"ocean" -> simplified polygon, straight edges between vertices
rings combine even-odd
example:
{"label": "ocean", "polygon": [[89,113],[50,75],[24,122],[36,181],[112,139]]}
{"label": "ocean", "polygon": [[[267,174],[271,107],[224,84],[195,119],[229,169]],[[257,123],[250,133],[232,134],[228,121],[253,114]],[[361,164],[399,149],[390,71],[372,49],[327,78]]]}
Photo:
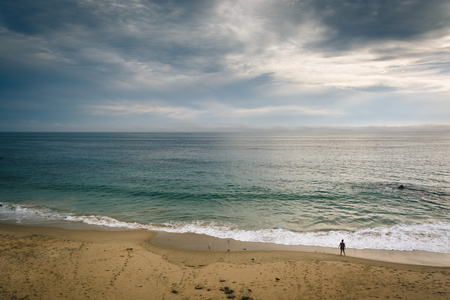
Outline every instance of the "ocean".
{"label": "ocean", "polygon": [[294,133],[0,133],[0,222],[29,225],[72,225],[83,224],[98,225],[99,229],[118,228],[144,229],[179,233],[190,232],[231,239],[291,245],[306,245],[336,247],[343,238],[348,247],[359,249],[418,250],[450,254],[450,132],[371,132],[299,132]]}

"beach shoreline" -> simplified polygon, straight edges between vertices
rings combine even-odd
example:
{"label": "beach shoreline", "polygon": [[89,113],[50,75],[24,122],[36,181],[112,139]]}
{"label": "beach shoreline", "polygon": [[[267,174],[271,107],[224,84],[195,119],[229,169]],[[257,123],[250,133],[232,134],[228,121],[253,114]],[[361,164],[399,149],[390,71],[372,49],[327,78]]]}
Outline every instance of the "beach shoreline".
{"label": "beach shoreline", "polygon": [[[315,253],[340,256],[338,247],[334,248],[315,246],[291,245],[283,245],[270,243],[252,242],[247,242],[230,239],[222,239],[200,234],[186,233],[157,232],[155,236],[151,239],[152,243],[162,247],[182,250],[197,251],[236,251],[287,251],[307,253]],[[389,250],[367,249],[358,249],[346,248],[345,252],[347,257],[359,258],[368,260],[394,263],[410,265],[417,265],[443,267],[450,267],[450,254],[429,252],[425,251],[407,251]]]}
{"label": "beach shoreline", "polygon": [[[1,250],[1,269],[0,298],[17,299],[80,299],[128,298],[143,299],[222,299],[233,296],[237,299],[329,299],[338,297],[349,299],[398,297],[412,299],[446,299],[450,292],[450,268],[446,266],[430,266],[422,264],[411,264],[387,262],[374,255],[371,259],[355,257],[349,248],[346,256],[339,256],[337,247],[330,250],[313,248],[292,250],[275,245],[264,245],[216,239],[198,235],[158,233],[140,230],[99,231],[95,230],[70,230],[58,228],[0,224]],[[196,246],[200,249],[182,249]],[[366,256],[374,254],[363,250]]]}

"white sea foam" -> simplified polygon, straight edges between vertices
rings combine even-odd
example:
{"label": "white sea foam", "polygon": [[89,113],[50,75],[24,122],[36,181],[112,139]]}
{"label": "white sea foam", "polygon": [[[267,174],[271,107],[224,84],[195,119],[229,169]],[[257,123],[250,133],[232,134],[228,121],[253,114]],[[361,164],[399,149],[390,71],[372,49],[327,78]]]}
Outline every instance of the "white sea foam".
{"label": "white sea foam", "polygon": [[163,231],[177,233],[190,233],[203,234],[215,237],[242,241],[272,243],[288,245],[301,245],[331,247],[336,247],[340,240],[344,239],[348,247],[358,249],[378,249],[408,251],[419,250],[442,253],[450,253],[450,223],[444,222],[417,224],[402,224],[365,229],[352,232],[348,231],[333,231],[295,232],[284,229],[243,230],[232,224],[221,224],[214,222],[199,221],[189,222],[174,222],[162,224],[141,224],[133,222],[123,222],[107,216],[78,216],[71,214],[55,212],[46,208],[42,208],[20,205],[7,204],[3,203],[0,209],[0,221],[24,224],[41,224],[45,222],[59,221],[78,222],[93,225],[110,227],[115,228],[142,229],[154,231]]}
{"label": "white sea foam", "polygon": [[51,210],[44,207],[38,207],[23,205],[8,204],[4,203],[0,203],[1,204],[0,211],[0,221],[7,222],[13,222],[21,224],[24,223],[26,224],[31,223],[50,221],[58,220],[63,219],[62,215],[58,214]]}
{"label": "white sea foam", "polygon": [[70,221],[81,222],[86,224],[102,226],[110,227],[115,228],[142,229],[145,229],[145,226],[137,223],[134,223],[122,222],[110,217],[102,216],[97,216],[94,215],[90,216],[67,216],[64,220]]}
{"label": "white sea foam", "polygon": [[337,247],[341,239],[345,239],[347,247],[359,249],[377,249],[411,251],[414,250],[421,250],[442,253],[450,253],[450,223],[443,222],[420,224],[413,224],[409,225],[403,224],[359,230],[354,232],[342,231],[295,232],[284,229],[263,229],[254,231],[238,229],[231,225],[221,225],[212,223],[196,222],[190,223],[178,223],[168,224],[164,231],[183,233],[192,233],[203,234],[220,238],[231,238],[242,241],[261,242],[288,245],[299,245],[333,247]]}

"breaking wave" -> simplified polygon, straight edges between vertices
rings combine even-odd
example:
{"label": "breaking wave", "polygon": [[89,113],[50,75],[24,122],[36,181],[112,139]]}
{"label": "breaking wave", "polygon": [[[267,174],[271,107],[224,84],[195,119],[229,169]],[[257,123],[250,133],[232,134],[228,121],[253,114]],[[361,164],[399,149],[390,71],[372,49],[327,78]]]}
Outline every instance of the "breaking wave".
{"label": "breaking wave", "polygon": [[296,245],[336,247],[341,238],[345,240],[348,247],[358,249],[376,249],[406,251],[419,250],[441,253],[450,253],[450,223],[446,222],[415,224],[399,224],[391,226],[383,226],[352,231],[324,231],[296,232],[280,228],[252,230],[243,229],[231,224],[221,224],[217,222],[202,221],[184,222],[172,222],[160,224],[142,224],[134,222],[125,222],[106,216],[79,216],[68,213],[59,213],[44,207],[39,207],[2,203],[0,207],[0,222],[30,225],[50,224],[56,222],[74,222],[110,228],[139,229],[154,231],[162,231],[176,233],[190,233],[203,234],[214,237],[228,239],[233,239],[241,241],[271,243],[287,245]]}

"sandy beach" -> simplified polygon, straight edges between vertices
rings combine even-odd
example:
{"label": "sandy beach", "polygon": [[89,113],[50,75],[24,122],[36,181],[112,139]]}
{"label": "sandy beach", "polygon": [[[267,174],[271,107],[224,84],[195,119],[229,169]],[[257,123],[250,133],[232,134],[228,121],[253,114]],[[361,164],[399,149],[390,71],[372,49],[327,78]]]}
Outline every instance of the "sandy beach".
{"label": "sandy beach", "polygon": [[0,224],[0,299],[256,299],[448,299],[450,295],[450,271],[447,254],[400,252],[355,251],[348,249],[346,257],[339,256],[338,249],[301,248],[294,251],[280,247],[266,248],[261,245],[214,239],[198,236],[160,234],[150,242],[156,233],[145,231],[112,231],[72,230],[42,227],[29,227]]}

